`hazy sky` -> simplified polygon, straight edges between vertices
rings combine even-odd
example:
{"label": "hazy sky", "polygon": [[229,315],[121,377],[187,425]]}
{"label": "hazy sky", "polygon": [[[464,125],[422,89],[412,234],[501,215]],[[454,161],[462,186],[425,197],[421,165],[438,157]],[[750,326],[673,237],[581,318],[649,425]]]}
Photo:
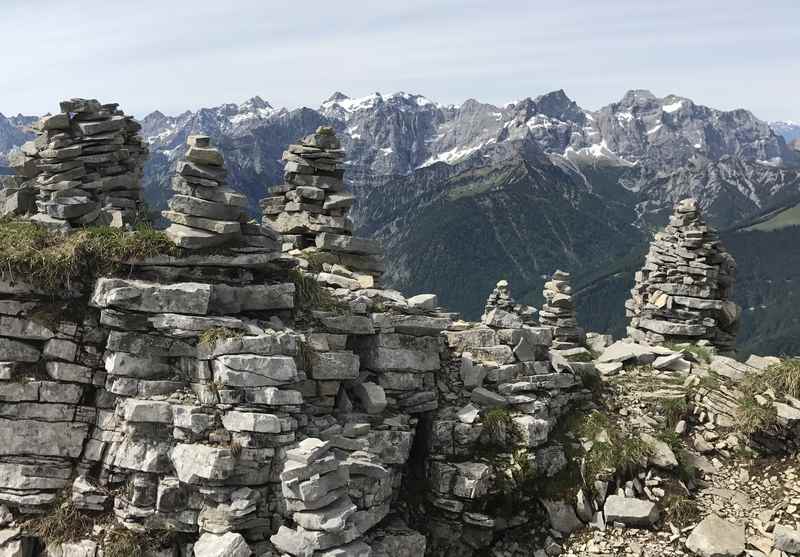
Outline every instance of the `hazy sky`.
{"label": "hazy sky", "polygon": [[554,0],[542,1],[403,0],[395,1],[145,0],[1,0],[0,25],[1,42],[0,113],[40,113],[56,110],[58,99],[76,96],[95,97],[104,102],[119,102],[125,111],[140,116],[157,109],[168,114],[229,102],[239,102],[258,94],[275,106],[317,106],[336,89],[351,96],[402,91],[423,94],[436,102],[459,104],[469,97],[498,105],[561,88],[582,106],[593,110],[620,98],[628,88],[646,88],[661,96],[673,93],[693,98],[696,102],[723,109],[746,107],[762,119],[800,119],[800,0]]}

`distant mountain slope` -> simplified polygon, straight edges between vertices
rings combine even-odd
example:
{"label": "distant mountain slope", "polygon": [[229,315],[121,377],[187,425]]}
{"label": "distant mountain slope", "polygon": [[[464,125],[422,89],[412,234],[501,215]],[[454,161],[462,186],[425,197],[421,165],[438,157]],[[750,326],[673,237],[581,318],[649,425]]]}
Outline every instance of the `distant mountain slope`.
{"label": "distant mountain slope", "polygon": [[791,143],[792,141],[800,139],[800,123],[789,121],[779,121],[777,122],[771,122],[770,125],[774,131],[785,139],[787,143]]}

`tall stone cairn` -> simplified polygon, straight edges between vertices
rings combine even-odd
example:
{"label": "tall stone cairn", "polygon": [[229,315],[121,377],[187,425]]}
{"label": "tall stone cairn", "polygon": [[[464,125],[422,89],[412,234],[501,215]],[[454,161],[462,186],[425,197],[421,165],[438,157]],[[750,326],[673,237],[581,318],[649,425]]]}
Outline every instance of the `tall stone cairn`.
{"label": "tall stone cairn", "polygon": [[705,223],[694,199],[684,199],[676,205],[675,210],[663,232],[658,232],[651,243],[644,267],[635,275],[635,286],[631,291],[631,297],[626,303],[626,313],[630,320],[628,334],[637,341],[651,343],[709,341],[721,351],[733,351],[742,309],[731,300],[736,266],[733,258],[720,243],[717,232]]}
{"label": "tall stone cairn", "polygon": [[511,295],[508,281],[504,280],[499,280],[487,299],[482,320],[483,323],[491,326],[499,326],[504,321],[508,321],[519,322],[517,326],[525,325],[536,326],[536,321],[535,317],[536,311],[532,306],[516,303]]}
{"label": "tall stone cairn", "polygon": [[383,250],[378,241],[353,236],[353,225],[348,213],[354,201],[353,195],[345,190],[343,158],[345,154],[333,128],[322,126],[314,133],[289,146],[281,158],[285,161],[284,184],[270,188],[271,196],[260,201],[265,223],[282,234],[284,251],[296,250],[297,255],[317,254],[317,261],[329,267],[338,265],[354,272],[353,278],[359,280],[362,286],[372,286],[384,271]]}
{"label": "tall stone cairn", "polygon": [[572,288],[569,282],[571,274],[557,269],[550,280],[544,284],[543,295],[545,302],[539,313],[540,325],[553,327],[553,349],[564,350],[576,348],[584,344],[586,335],[584,330],[578,326],[574,301],[572,295]]}
{"label": "tall stone cairn", "polygon": [[[141,177],[148,150],[138,133],[141,127],[134,119],[118,109],[118,104],[101,104],[97,99],[74,99],[60,102],[60,112],[40,119],[33,127],[38,137],[22,145],[21,152],[15,154],[10,161],[17,175],[16,194],[35,192],[35,214],[32,219],[53,228],[60,229],[90,225],[109,225],[120,227],[133,222],[142,207]],[[23,213],[23,206],[18,203],[8,212]]]}
{"label": "tall stone cairn", "polygon": [[278,250],[277,234],[254,223],[248,223],[245,211],[248,203],[246,196],[237,192],[225,184],[226,171],[222,154],[212,145],[209,137],[205,135],[190,135],[187,140],[186,160],[177,163],[176,174],[172,180],[172,189],[176,194],[168,201],[169,209],[161,214],[172,223],[164,232],[177,246],[188,249],[200,249],[216,247],[225,244],[235,245],[240,250],[247,247],[257,250]]}

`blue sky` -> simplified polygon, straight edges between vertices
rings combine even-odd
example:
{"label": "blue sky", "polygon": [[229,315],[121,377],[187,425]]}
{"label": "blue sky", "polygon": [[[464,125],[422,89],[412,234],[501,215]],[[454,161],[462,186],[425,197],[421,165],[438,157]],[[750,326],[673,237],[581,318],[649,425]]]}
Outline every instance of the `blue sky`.
{"label": "blue sky", "polygon": [[86,96],[119,103],[126,112],[141,116],[156,109],[169,114],[229,102],[239,102],[258,94],[275,106],[317,106],[336,89],[351,96],[402,91],[422,94],[437,102],[459,104],[469,97],[498,105],[561,88],[584,108],[595,109],[621,98],[627,89],[646,88],[661,96],[673,93],[693,98],[696,102],[723,109],[746,108],[765,120],[800,118],[800,0],[688,0],[435,1],[403,0],[399,2],[360,1],[178,0],[96,1],[4,0],[0,30],[4,45],[0,57],[0,113],[40,113],[57,109],[59,98]]}

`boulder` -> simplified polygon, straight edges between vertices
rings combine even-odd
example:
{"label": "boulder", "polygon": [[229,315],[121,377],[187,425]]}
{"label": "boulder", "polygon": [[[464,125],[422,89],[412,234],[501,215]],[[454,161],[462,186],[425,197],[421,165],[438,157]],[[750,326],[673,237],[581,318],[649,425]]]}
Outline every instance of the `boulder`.
{"label": "boulder", "polygon": [[657,505],[650,501],[616,495],[611,495],[605,500],[604,511],[606,523],[611,524],[615,522],[621,523],[627,526],[640,527],[649,527],[658,521],[660,514]]}
{"label": "boulder", "polygon": [[583,524],[576,514],[574,508],[568,503],[564,501],[543,499],[542,503],[547,511],[551,527],[559,532],[563,534],[569,534],[583,526]]}
{"label": "boulder", "polygon": [[249,557],[253,553],[244,538],[240,533],[229,532],[222,535],[218,535],[206,532],[198,539],[193,548],[195,557]]}
{"label": "boulder", "polygon": [[777,549],[787,553],[794,554],[800,553],[800,531],[778,524],[774,528],[773,532],[775,549]]}
{"label": "boulder", "polygon": [[745,530],[743,525],[736,525],[713,514],[703,519],[692,531],[686,541],[686,547],[696,555],[700,557],[737,557],[745,551]]}

